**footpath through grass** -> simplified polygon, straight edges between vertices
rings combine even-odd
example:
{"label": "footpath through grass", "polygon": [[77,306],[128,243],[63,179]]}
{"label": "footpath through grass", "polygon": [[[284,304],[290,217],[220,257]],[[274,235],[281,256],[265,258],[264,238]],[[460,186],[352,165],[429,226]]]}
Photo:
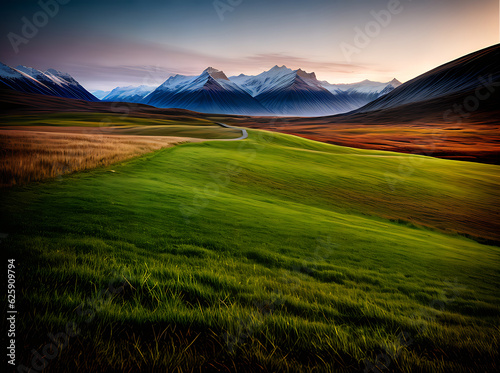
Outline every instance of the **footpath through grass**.
{"label": "footpath through grass", "polygon": [[[499,166],[486,165],[339,147],[279,134],[249,130],[249,140],[233,142],[210,142],[181,145],[107,168],[74,174],[55,180],[2,191],[1,202],[2,250],[17,261],[18,363],[32,367],[32,349],[44,356],[45,371],[240,371],[289,372],[358,371],[376,369],[383,371],[492,371],[498,368],[500,319],[500,260],[498,224]],[[59,335],[60,348],[55,352],[46,347],[52,342],[48,334]],[[70,336],[66,347],[62,334]]]}

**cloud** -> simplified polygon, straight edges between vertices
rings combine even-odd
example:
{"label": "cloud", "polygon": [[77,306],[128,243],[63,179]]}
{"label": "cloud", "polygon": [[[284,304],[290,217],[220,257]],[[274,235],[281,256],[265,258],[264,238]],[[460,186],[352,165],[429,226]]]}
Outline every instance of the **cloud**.
{"label": "cloud", "polygon": [[158,86],[164,82],[168,77],[183,72],[168,69],[158,65],[140,65],[134,66],[130,65],[107,66],[99,65],[84,65],[75,64],[67,66],[66,70],[70,71],[73,76],[91,90],[100,89],[110,89],[118,86],[137,85]]}
{"label": "cloud", "polygon": [[373,70],[373,66],[334,62],[316,61],[301,57],[280,53],[267,53],[263,54],[258,54],[246,57],[246,60],[252,63],[265,66],[283,65],[295,69],[300,68],[310,70],[317,72],[322,72],[353,73],[365,72]]}

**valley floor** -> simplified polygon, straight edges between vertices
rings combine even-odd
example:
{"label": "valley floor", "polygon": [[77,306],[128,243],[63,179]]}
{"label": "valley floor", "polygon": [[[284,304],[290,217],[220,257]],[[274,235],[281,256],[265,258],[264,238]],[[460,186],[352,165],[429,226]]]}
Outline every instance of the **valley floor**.
{"label": "valley floor", "polygon": [[[248,129],[248,139],[241,141],[210,141],[181,144],[115,164],[50,180],[1,190],[2,250],[17,262],[18,364],[38,369],[43,362],[45,372],[135,371],[306,372],[364,371],[439,372],[497,371],[499,367],[500,303],[500,247],[499,198],[500,166],[330,145],[283,134]],[[60,337],[57,351],[51,350],[51,335]],[[34,351],[43,357],[32,361]]]}

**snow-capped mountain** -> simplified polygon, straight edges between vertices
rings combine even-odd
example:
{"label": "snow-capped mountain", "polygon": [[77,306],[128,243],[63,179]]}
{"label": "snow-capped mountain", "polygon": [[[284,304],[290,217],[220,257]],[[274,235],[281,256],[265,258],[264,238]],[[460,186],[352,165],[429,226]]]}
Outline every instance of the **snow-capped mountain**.
{"label": "snow-capped mountain", "polygon": [[390,92],[402,84],[396,78],[391,81],[385,83],[366,80],[357,83],[345,84],[331,84],[325,81],[321,81],[321,85],[335,95],[340,95],[346,98],[351,106],[351,110],[355,110],[380,97]]}
{"label": "snow-capped mountain", "polygon": [[137,86],[117,87],[111,91],[94,91],[95,95],[90,93],[68,74],[51,69],[44,72],[30,67],[20,66],[12,68],[2,64],[0,68],[0,87],[26,92],[94,101],[98,100],[109,101],[142,103],[163,108],[179,108],[208,113],[252,115],[322,116],[350,112],[390,92],[401,83],[396,80],[386,83],[375,82],[366,80],[360,83],[348,84],[333,84],[323,81],[318,81],[314,73],[308,73],[300,69],[293,70],[283,66],[275,66],[269,70],[255,76],[241,74],[228,79],[222,71],[209,67],[199,76],[174,75],[157,88],[149,86]]}
{"label": "snow-capped mountain", "polygon": [[357,83],[341,84],[332,84],[326,81],[320,81],[321,85],[333,93],[340,91],[347,92],[356,92],[370,94],[379,94],[387,90],[387,87],[390,86],[394,89],[403,84],[396,79],[392,79],[394,80],[385,83],[366,80]]}
{"label": "snow-capped mountain", "polygon": [[27,74],[18,70],[12,68],[0,62],[0,88],[9,89],[24,92],[44,94],[50,94],[49,88]]}
{"label": "snow-capped mountain", "polygon": [[228,78],[254,97],[274,87],[286,85],[290,79],[293,79],[293,71],[285,66],[278,67],[277,65],[270,69],[256,76],[250,76],[242,74]]}
{"label": "snow-capped mountain", "polygon": [[255,99],[251,95],[234,83],[230,81],[222,71],[209,67],[201,75],[192,77],[179,75],[171,77],[155,90],[143,99],[143,103],[163,108],[179,108],[208,113],[232,114],[255,115],[271,115],[272,113],[266,109]]}
{"label": "snow-capped mountain", "polygon": [[139,86],[135,86],[117,87],[100,99],[103,101],[132,102],[141,102],[145,97],[156,89],[156,87],[143,85]]}
{"label": "snow-capped mountain", "polygon": [[359,113],[395,107],[411,103],[421,102],[464,92],[471,92],[473,98],[479,100],[476,96],[483,94],[497,85],[500,78],[500,44],[498,44],[470,54],[440,66],[403,84],[389,93],[355,111]]}
{"label": "snow-capped mountain", "polygon": [[81,99],[89,101],[97,101],[97,98],[90,93],[84,88],[73,78],[69,74],[50,69],[44,72],[38,70],[30,67],[20,66],[13,68],[0,63],[0,87],[7,88],[23,92],[34,93],[77,99]]}
{"label": "snow-capped mountain", "polygon": [[106,91],[102,90],[93,90],[95,91],[90,91],[94,96],[100,100],[101,100],[109,94],[111,93],[111,90]]}
{"label": "snow-capped mountain", "polygon": [[270,111],[278,115],[311,116],[330,115],[348,111],[353,108],[346,99],[341,95],[334,95],[322,86],[320,82],[316,79],[315,73],[307,73],[300,69],[296,70],[292,70],[284,66],[277,66],[256,76],[250,76],[242,75],[231,77],[231,80],[236,83],[259,101],[265,107]]}
{"label": "snow-capped mountain", "polygon": [[83,87],[70,75],[66,73],[58,71],[54,69],[49,69],[44,72],[38,70],[30,67],[21,66],[17,66],[16,69],[27,74],[49,88],[54,96],[59,96],[68,98],[81,99],[89,101],[97,101],[96,97],[94,96]]}

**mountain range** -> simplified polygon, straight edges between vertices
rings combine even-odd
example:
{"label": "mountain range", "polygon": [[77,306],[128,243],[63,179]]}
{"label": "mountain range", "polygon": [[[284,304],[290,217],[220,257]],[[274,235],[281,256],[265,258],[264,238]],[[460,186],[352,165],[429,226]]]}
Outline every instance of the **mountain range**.
{"label": "mountain range", "polygon": [[[319,117],[288,117],[277,123],[263,117],[232,117],[224,118],[225,123],[235,126],[271,130],[292,134],[314,140],[351,147],[384,150],[487,163],[500,164],[500,133],[499,129],[500,107],[500,43],[469,54],[435,68],[399,86],[387,94],[351,112],[336,115]],[[409,170],[406,166],[397,171],[401,174]]]}
{"label": "mountain range", "polygon": [[231,114],[262,115],[271,115],[274,113],[267,109],[258,101],[235,83],[229,80],[223,72],[210,67],[203,71],[201,75],[195,77],[191,77],[179,75],[173,76],[168,79],[155,90],[144,98],[143,103],[162,108],[179,108],[208,113]]}
{"label": "mountain range", "polygon": [[231,78],[265,107],[272,112],[279,115],[308,116],[328,115],[330,113],[339,113],[348,111],[352,109],[350,103],[345,99],[344,95],[334,95],[322,86],[316,78],[315,73],[307,73],[300,69],[296,70],[292,70],[284,66],[274,66],[273,68],[256,76],[239,75]]}
{"label": "mountain range", "polygon": [[110,91],[96,91],[91,94],[68,74],[51,69],[44,72],[29,67],[21,66],[13,68],[0,63],[0,88],[7,88],[29,93],[37,93],[54,96],[92,101],[108,101],[142,103],[161,108],[178,108],[207,113],[268,116],[278,115],[283,116],[322,116],[348,112],[358,108],[390,92],[401,84],[395,79],[387,83],[372,82],[367,80],[359,83],[334,85],[324,81],[318,81],[314,73],[308,73],[300,69],[293,70],[283,66],[275,66],[269,70],[254,76],[242,74],[228,78],[222,71],[209,67],[198,76],[175,75],[169,78],[159,87],[143,86],[117,87]]}
{"label": "mountain range", "polygon": [[102,91],[92,92],[99,98],[103,101],[120,102],[131,102],[138,103],[142,102],[147,95],[154,91],[156,87],[144,85],[134,86],[117,87],[110,91]]}
{"label": "mountain range", "polygon": [[251,115],[321,116],[342,113],[356,109],[401,85],[396,79],[387,83],[379,83],[367,81],[347,86],[343,89],[339,87],[333,92],[327,88],[330,83],[318,81],[314,73],[308,73],[300,69],[292,70],[284,66],[275,66],[269,70],[255,76],[241,74],[237,76],[227,77],[222,71],[209,67],[198,76],[190,76],[178,75],[170,77],[158,88],[138,102],[162,108],[179,108],[207,113]]}
{"label": "mountain range", "polygon": [[401,107],[468,91],[469,96],[463,98],[466,111],[474,111],[483,96],[493,89],[491,81],[498,82],[500,75],[498,68],[500,57],[499,45],[494,45],[447,63],[402,84],[397,79],[384,83],[366,80],[350,84],[334,84],[318,80],[314,73],[307,73],[301,69],[293,70],[283,66],[275,66],[269,70],[254,76],[242,74],[228,78],[222,71],[209,67],[198,76],[174,75],[158,87],[140,86],[117,87],[111,91],[96,91],[94,96],[68,74],[52,69],[43,72],[33,68],[22,66],[12,68],[0,62],[0,88],[23,92],[90,101],[115,101],[140,103],[162,108],[184,109],[203,113],[263,116],[277,115],[281,116],[318,117],[348,113],[359,114]]}
{"label": "mountain range", "polygon": [[[482,115],[480,119],[481,123],[497,125],[497,115],[490,115],[499,111],[498,100],[500,81],[500,43],[469,54],[435,68],[403,84],[395,80],[387,83],[364,81],[359,83],[334,85],[323,81],[321,85],[335,94],[339,92],[350,93],[360,92],[372,95],[384,95],[361,107],[348,113],[305,120],[290,118],[286,121],[315,124],[322,123],[329,125],[336,123],[412,123],[416,122],[447,123],[458,118],[465,119]],[[18,111],[31,108],[37,112],[43,108],[47,111],[67,111],[72,107],[78,107],[78,111],[97,110],[112,111],[105,101],[96,106],[90,102],[47,97],[46,86],[28,74],[0,63],[0,82],[1,100],[3,112]],[[265,73],[252,77],[241,74],[227,81],[224,74],[214,69],[207,69],[205,76],[205,84],[215,79],[237,84],[251,97],[260,95],[276,84],[266,80]],[[164,90],[180,91],[182,87],[194,87],[195,82],[202,83],[194,77],[176,75],[168,79],[164,84],[145,96],[144,101],[152,100]],[[153,107],[142,104],[136,107],[142,112],[163,112]],[[55,78],[55,74],[65,76],[76,85],[79,84],[66,74],[48,70],[43,74]],[[133,86],[114,90],[119,95],[123,92],[134,92]],[[290,72],[284,67],[275,67],[267,72],[280,70],[285,77]],[[255,122],[264,124],[270,122],[265,118],[255,118]],[[449,118],[445,114],[451,111],[457,118]],[[100,92],[103,98],[112,92]],[[204,114],[191,112],[191,115],[203,116]],[[248,122],[247,118],[241,117],[243,121]],[[398,86],[392,89],[388,86]],[[211,80],[206,75],[211,75]]]}

